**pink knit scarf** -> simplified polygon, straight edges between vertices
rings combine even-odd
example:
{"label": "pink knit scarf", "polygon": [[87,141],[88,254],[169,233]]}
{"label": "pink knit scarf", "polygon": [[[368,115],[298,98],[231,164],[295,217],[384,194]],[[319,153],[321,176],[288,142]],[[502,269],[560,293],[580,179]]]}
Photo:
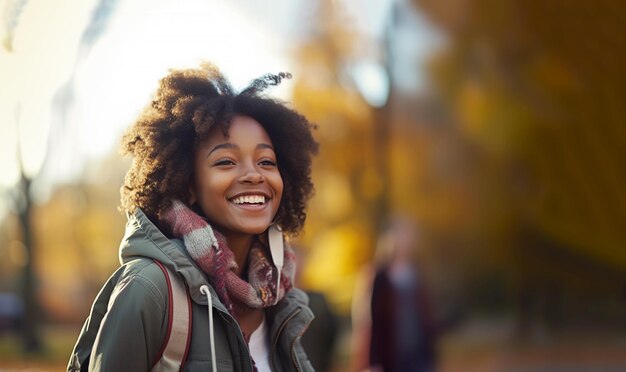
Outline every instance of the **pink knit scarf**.
{"label": "pink knit scarf", "polygon": [[233,316],[247,308],[262,308],[274,305],[279,300],[292,288],[295,274],[295,255],[291,248],[285,245],[284,256],[284,265],[282,270],[280,288],[276,289],[278,270],[267,256],[268,249],[257,238],[253,238],[253,243],[248,254],[248,282],[236,275],[237,265],[234,254],[228,247],[225,238],[211,227],[208,222],[180,201],[174,200],[170,209],[164,215],[164,220],[169,226],[174,236],[183,239],[186,249],[195,262],[207,275],[210,282],[222,302]]}

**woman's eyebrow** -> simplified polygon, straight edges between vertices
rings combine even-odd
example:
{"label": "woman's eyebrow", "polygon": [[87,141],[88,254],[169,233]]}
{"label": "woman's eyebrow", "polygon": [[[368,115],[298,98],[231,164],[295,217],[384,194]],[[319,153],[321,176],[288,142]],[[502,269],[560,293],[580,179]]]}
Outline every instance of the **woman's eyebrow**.
{"label": "woman's eyebrow", "polygon": [[219,149],[239,149],[239,146],[235,144],[231,143],[221,143],[212,148],[207,155],[207,157],[209,156],[215,151]]}
{"label": "woman's eyebrow", "polygon": [[[228,143],[223,143],[219,144],[214,147],[208,152],[207,157],[208,157],[215,151],[221,149],[239,149],[239,146],[235,144],[226,142]],[[274,147],[269,144],[265,143],[261,143],[256,146],[257,149],[270,149],[270,150],[274,151]]]}

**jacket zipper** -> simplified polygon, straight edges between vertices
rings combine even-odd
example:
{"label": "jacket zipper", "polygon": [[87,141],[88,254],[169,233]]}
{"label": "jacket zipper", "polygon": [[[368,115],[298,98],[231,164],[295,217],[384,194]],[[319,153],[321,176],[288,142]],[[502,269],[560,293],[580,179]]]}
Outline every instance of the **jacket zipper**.
{"label": "jacket zipper", "polygon": [[298,371],[301,371],[301,369],[298,363],[297,364],[297,359],[294,353],[295,351],[295,343],[298,338],[301,338],[308,328],[309,328],[310,324],[310,322],[300,333],[298,337],[293,339],[291,347],[291,353],[293,362],[295,366]]}
{"label": "jacket zipper", "polygon": [[[301,312],[302,308],[298,308],[287,317],[281,324],[277,332],[272,345],[272,356],[271,360],[273,369],[277,370],[275,361],[277,344],[281,334],[285,327],[288,322]],[[293,350],[292,353],[292,358],[297,370],[300,371],[300,369],[293,355]]]}
{"label": "jacket zipper", "polygon": [[[224,320],[232,326],[237,329],[238,334],[244,342],[243,343],[245,346],[247,351],[247,355],[250,356],[250,351],[243,335],[243,333],[235,319],[229,314],[226,313],[216,308]],[[248,365],[250,371],[254,370],[252,363],[251,356],[246,359],[244,355],[242,355],[242,366],[246,364]]]}

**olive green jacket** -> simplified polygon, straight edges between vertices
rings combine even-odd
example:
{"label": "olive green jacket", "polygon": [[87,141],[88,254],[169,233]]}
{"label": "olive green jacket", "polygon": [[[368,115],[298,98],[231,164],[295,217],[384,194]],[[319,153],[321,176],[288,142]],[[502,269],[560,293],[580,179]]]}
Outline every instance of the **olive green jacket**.
{"label": "olive green jacket", "polygon": [[[220,301],[201,270],[193,263],[180,240],[170,240],[139,210],[129,217],[125,235],[120,247],[120,260],[122,265],[104,286],[93,304],[91,312],[84,325],[70,358],[67,371],[87,370],[92,371],[149,371],[160,356],[168,328],[168,291],[165,276],[154,260],[159,261],[182,278],[188,287],[192,305],[192,331],[184,371],[211,371],[211,357],[207,297],[200,292],[201,285],[209,285],[212,297],[217,371],[253,371],[248,348],[238,324]],[[308,306],[308,297],[300,290],[294,288],[276,305],[265,310],[270,332],[270,362],[273,371],[313,371],[312,367],[300,343],[300,338],[314,317]],[[110,302],[112,294],[116,297]]]}

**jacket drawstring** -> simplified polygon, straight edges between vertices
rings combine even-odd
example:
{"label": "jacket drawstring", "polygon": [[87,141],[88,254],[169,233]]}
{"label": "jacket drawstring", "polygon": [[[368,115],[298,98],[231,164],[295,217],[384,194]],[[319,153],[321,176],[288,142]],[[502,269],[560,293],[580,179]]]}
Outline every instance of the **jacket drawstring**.
{"label": "jacket drawstring", "polygon": [[278,273],[277,278],[276,295],[276,299],[274,303],[275,306],[278,302],[280,289],[280,284],[282,267],[277,267]]}
{"label": "jacket drawstring", "polygon": [[212,370],[213,372],[217,372],[216,361],[216,357],[214,335],[214,330],[212,298],[208,285],[202,285],[200,288],[200,292],[205,295],[206,295],[208,303],[209,330],[210,334],[210,344],[211,352]]}

